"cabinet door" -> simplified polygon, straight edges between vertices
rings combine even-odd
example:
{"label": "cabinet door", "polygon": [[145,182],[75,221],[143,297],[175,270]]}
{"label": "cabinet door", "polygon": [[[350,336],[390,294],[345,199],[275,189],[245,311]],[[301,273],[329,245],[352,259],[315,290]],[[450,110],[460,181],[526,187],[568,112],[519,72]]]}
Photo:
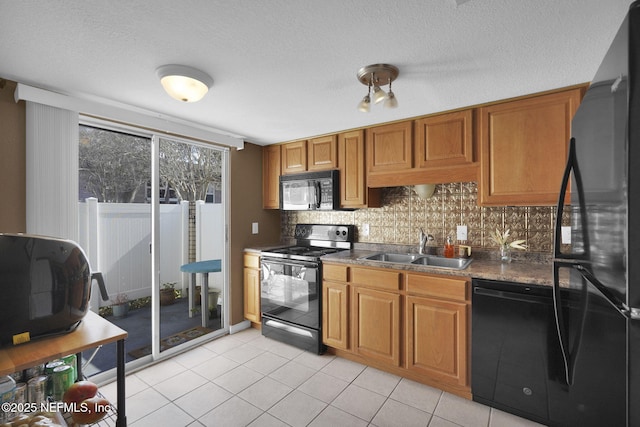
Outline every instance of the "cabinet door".
{"label": "cabinet door", "polygon": [[248,268],[244,268],[244,317],[252,322],[257,323],[261,323],[260,298],[260,287],[259,270]]}
{"label": "cabinet door", "polygon": [[561,181],[567,157],[568,142],[571,136],[570,127],[571,120],[581,100],[582,89],[571,90],[491,105],[479,109],[479,127],[481,166],[481,177],[479,185],[480,205],[556,205]]}
{"label": "cabinet door", "polygon": [[366,190],[365,156],[364,133],[362,130],[358,130],[339,134],[338,139],[338,162],[340,173],[340,185],[341,207],[346,207],[353,208],[366,206]]}
{"label": "cabinet door", "polygon": [[367,128],[366,133],[367,161],[367,172],[370,173],[408,169],[412,168],[412,130],[413,124],[411,120],[402,122]]}
{"label": "cabinet door", "polygon": [[338,168],[337,151],[337,140],[336,135],[330,135],[328,136],[320,137],[309,140],[307,145],[308,159],[308,171],[328,170]]}
{"label": "cabinet door", "polygon": [[272,145],[263,147],[263,208],[268,209],[279,209],[279,177],[281,173],[281,149],[279,145]]}
{"label": "cabinet door", "polygon": [[469,380],[468,375],[468,305],[464,303],[459,303],[421,297],[407,296],[405,321],[406,329],[406,367],[410,370],[430,377],[445,382],[466,386]]}
{"label": "cabinet door", "polygon": [[470,164],[474,161],[473,154],[473,133],[472,119],[473,115],[471,109],[458,112],[433,116],[421,119],[415,121],[415,168],[424,168]]}
{"label": "cabinet door", "polygon": [[393,293],[352,286],[351,312],[352,349],[356,354],[395,366],[400,366],[400,295]]}
{"label": "cabinet door", "polygon": [[282,144],[282,173],[285,174],[305,172],[307,169],[307,141],[297,141],[292,143]]}
{"label": "cabinet door", "polygon": [[343,283],[327,282],[323,282],[323,308],[322,325],[323,343],[331,347],[348,350],[348,285]]}

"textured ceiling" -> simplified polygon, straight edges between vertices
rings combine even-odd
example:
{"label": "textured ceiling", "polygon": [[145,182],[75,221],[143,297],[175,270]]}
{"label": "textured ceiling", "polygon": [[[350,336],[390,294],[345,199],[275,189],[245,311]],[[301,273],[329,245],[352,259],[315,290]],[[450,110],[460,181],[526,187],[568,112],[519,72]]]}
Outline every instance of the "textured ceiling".
{"label": "textured ceiling", "polygon": [[[624,17],[631,0],[409,0],[393,1],[367,0],[230,0],[226,1],[100,0],[24,1],[0,0],[0,77],[77,96],[97,96],[203,124],[259,144],[286,141],[482,103],[590,81]],[[211,91],[198,103],[184,104],[167,97],[154,73],[158,66],[172,63],[194,66],[210,74],[215,81]],[[370,114],[358,112],[356,106],[367,90],[355,77],[359,67],[381,61],[399,66],[400,76],[392,86],[400,104],[394,111],[373,105]]]}

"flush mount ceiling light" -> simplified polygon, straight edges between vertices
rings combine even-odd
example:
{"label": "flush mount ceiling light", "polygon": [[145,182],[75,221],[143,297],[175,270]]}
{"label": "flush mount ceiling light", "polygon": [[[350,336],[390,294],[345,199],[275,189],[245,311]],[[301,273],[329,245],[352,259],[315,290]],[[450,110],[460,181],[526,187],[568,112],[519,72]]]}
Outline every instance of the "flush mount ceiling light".
{"label": "flush mount ceiling light", "polygon": [[200,100],[208,91],[213,84],[213,79],[207,74],[194,68],[182,65],[171,64],[160,67],[155,71],[160,80],[163,87],[168,94],[175,99],[185,102],[195,102]]}
{"label": "flush mount ceiling light", "polygon": [[[399,71],[397,67],[389,64],[373,64],[361,68],[357,73],[357,77],[360,82],[368,87],[367,94],[358,105],[358,110],[364,112],[369,112],[372,99],[371,94],[373,90],[373,102],[376,104],[384,101],[383,108],[396,108],[398,104],[396,97],[392,90],[391,85],[394,80],[398,77]],[[387,93],[379,87],[389,84],[389,89]]]}

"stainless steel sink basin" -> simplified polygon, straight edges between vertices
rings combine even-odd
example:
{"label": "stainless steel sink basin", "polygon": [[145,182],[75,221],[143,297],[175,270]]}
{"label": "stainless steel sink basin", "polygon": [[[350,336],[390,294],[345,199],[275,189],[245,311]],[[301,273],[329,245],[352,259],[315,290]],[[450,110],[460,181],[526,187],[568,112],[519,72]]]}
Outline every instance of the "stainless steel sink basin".
{"label": "stainless steel sink basin", "polygon": [[433,267],[453,269],[461,270],[467,268],[470,263],[472,262],[472,258],[447,258],[435,256],[425,256],[415,260],[411,262],[412,264],[423,265]]}
{"label": "stainless steel sink basin", "polygon": [[423,255],[415,254],[389,253],[379,253],[372,255],[363,257],[362,259],[373,261],[389,262],[396,263],[411,263],[415,261]]}
{"label": "stainless steel sink basin", "polygon": [[447,258],[438,256],[418,254],[396,253],[378,253],[358,258],[362,260],[395,263],[421,265],[437,268],[441,268],[461,270],[467,268],[472,261],[472,258]]}

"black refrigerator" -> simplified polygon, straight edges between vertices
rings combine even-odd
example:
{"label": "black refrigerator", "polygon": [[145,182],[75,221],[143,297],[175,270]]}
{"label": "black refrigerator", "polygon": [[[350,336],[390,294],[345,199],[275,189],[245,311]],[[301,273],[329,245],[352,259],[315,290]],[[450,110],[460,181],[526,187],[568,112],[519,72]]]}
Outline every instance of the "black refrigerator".
{"label": "black refrigerator", "polygon": [[[557,211],[554,252],[554,315],[562,368],[557,386],[549,390],[550,410],[555,405],[555,421],[561,425],[605,425],[640,426],[640,3],[634,1],[573,119],[568,161],[561,187]],[[589,402],[598,396],[609,399],[607,419],[600,419],[601,411],[591,411]],[[561,242],[561,225],[571,225],[571,248]],[[572,298],[574,309],[567,309],[567,298]]]}

